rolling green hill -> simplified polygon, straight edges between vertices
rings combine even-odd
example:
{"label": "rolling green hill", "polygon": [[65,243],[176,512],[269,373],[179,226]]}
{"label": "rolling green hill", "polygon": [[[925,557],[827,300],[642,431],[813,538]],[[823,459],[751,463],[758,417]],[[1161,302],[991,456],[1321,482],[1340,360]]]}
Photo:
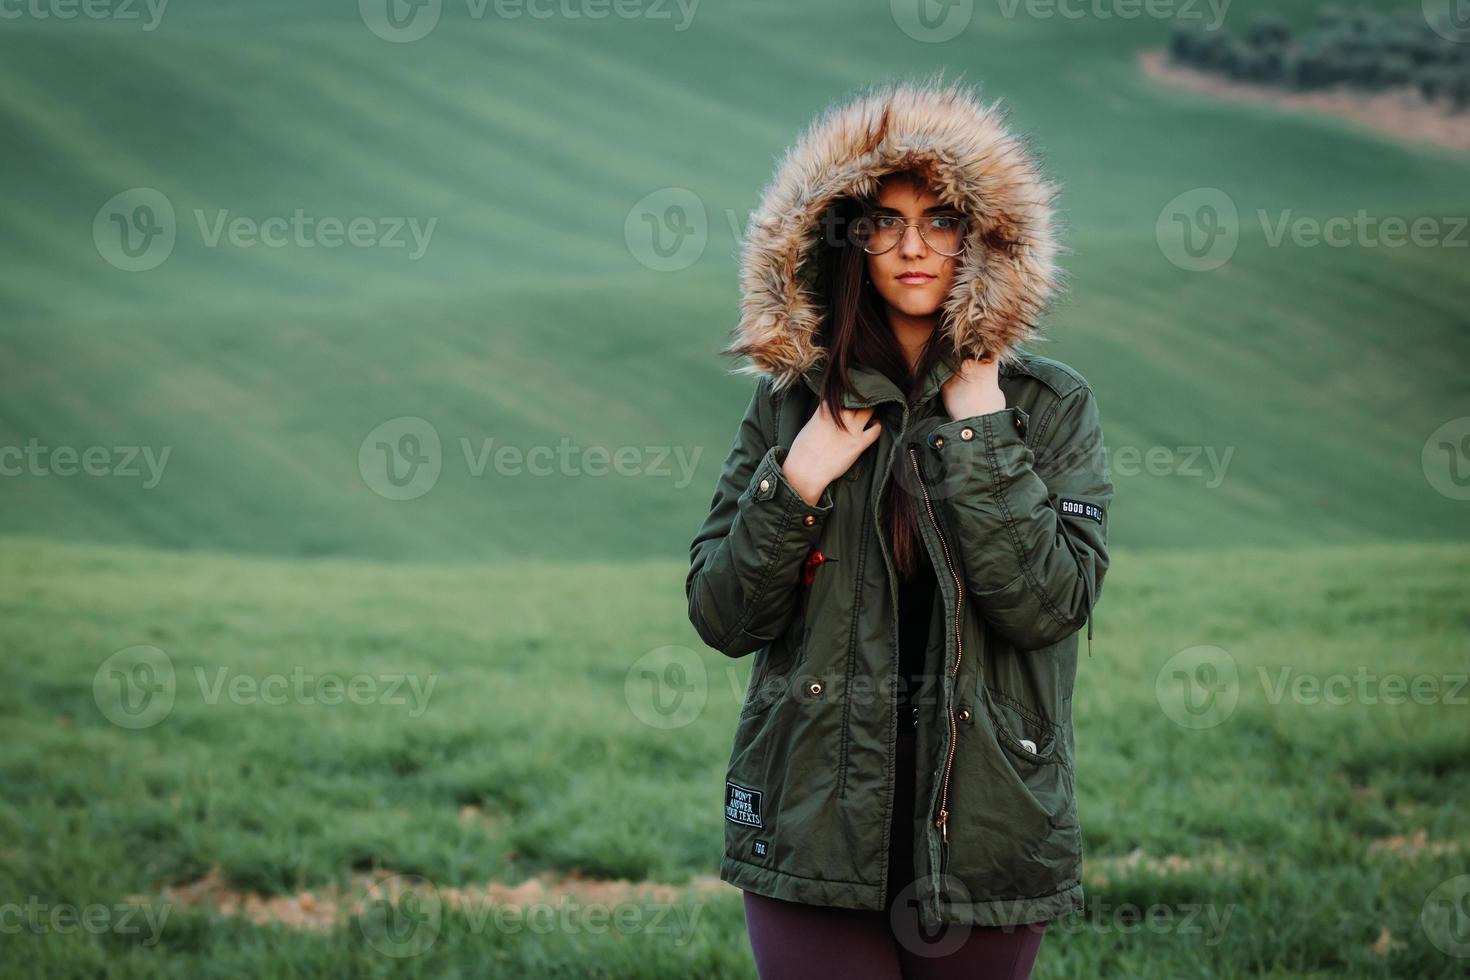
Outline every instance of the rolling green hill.
{"label": "rolling green hill", "polygon": [[[780,151],[825,102],[872,78],[947,66],[1003,98],[1062,183],[1072,288],[1045,327],[1058,342],[1037,348],[1079,368],[1098,389],[1119,488],[1114,539],[1137,548],[1466,537],[1463,505],[1434,491],[1420,463],[1429,433],[1464,412],[1470,299],[1463,247],[1271,246],[1256,217],[1448,216],[1465,212],[1467,160],[1388,142],[1342,125],[1164,91],[1135,72],[1132,52],[1164,42],[1168,21],[1006,17],[983,4],[966,34],[940,45],[913,41],[882,8],[859,14],[833,3],[701,5],[686,30],[656,19],[474,18],[454,3],[424,40],[391,44],[368,31],[351,6],[178,4],[150,31],[127,21],[14,19],[0,35],[0,180],[0,446],[107,450],[107,473],[123,468],[125,446],[169,453],[156,487],[145,477],[18,474],[0,478],[0,532],[182,549],[403,559],[676,556],[696,529],[749,390],[715,354],[736,317],[735,234]],[[1228,265],[1205,273],[1175,267],[1154,236],[1168,199],[1199,187],[1225,190],[1241,215],[1238,247]],[[175,245],[156,268],[128,273],[106,262],[90,231],[104,202],[137,186],[158,189],[175,211]],[[368,433],[401,417],[424,418],[441,440],[439,480],[416,500],[385,499],[358,465]],[[402,248],[208,243],[221,222],[292,217],[373,220],[378,242],[397,218],[430,230],[419,258],[407,230]],[[706,215],[707,243],[688,269],[654,271],[640,200],[671,186],[693,190]],[[488,446],[624,450],[623,471],[594,476],[595,457],[550,476],[476,467]],[[842,57],[811,57],[838,38]],[[1232,20],[1266,5],[1233,5]]]}

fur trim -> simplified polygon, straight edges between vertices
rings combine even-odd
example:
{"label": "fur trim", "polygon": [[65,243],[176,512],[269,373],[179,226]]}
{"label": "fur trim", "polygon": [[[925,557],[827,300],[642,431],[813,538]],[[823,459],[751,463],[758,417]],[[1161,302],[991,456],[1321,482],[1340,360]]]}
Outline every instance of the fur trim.
{"label": "fur trim", "polygon": [[748,226],[741,247],[741,319],[723,353],[750,357],[734,373],[769,375],[777,390],[824,363],[826,352],[814,337],[825,315],[804,265],[819,243],[821,214],[839,196],[875,196],[880,177],[897,170],[916,169],[927,175],[933,190],[970,217],[965,251],[957,258],[953,289],[943,305],[953,352],[966,359],[998,354],[1005,363],[1016,358],[1015,344],[1038,337],[1037,321],[1062,287],[1063,275],[1055,260],[1064,250],[1054,238],[1052,202],[1059,188],[1040,173],[1026,140],[1006,130],[1007,113],[998,101],[986,107],[966,85],[931,79],[925,82],[883,82],[844,105],[830,106],[785,153]]}

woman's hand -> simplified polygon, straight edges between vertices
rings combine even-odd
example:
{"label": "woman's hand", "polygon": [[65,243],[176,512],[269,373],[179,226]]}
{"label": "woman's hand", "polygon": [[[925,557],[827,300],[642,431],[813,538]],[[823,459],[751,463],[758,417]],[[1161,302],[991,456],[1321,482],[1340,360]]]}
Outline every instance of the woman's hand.
{"label": "woman's hand", "polygon": [[993,354],[985,359],[968,359],[962,362],[959,371],[946,380],[942,388],[942,396],[945,407],[952,419],[957,420],[999,411],[1007,407],[1005,397],[998,385],[998,360]]}
{"label": "woman's hand", "polygon": [[877,440],[881,432],[881,422],[872,416],[873,408],[839,409],[848,430],[840,429],[824,401],[795,437],[782,466],[786,478],[807,503],[815,505],[830,483],[845,473],[865,450]]}

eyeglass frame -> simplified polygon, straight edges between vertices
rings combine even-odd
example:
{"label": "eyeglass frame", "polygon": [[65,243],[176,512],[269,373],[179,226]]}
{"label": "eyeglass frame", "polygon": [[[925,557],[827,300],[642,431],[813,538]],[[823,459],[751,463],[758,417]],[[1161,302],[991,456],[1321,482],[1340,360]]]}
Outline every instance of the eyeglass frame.
{"label": "eyeglass frame", "polygon": [[[866,244],[860,244],[867,255],[879,255],[886,254],[902,243],[904,237],[909,227],[916,227],[920,237],[926,246],[941,255],[951,258],[961,255],[965,249],[965,240],[969,224],[968,218],[961,214],[926,215],[915,219],[909,219],[897,214],[876,214],[869,212],[864,214],[854,222],[854,228],[865,220],[874,221],[878,218],[894,218],[903,222],[903,228],[895,242],[887,248],[877,252],[869,250]],[[952,253],[941,250],[928,241],[919,222],[930,222],[937,218],[949,218],[961,224],[961,240],[958,250]]]}

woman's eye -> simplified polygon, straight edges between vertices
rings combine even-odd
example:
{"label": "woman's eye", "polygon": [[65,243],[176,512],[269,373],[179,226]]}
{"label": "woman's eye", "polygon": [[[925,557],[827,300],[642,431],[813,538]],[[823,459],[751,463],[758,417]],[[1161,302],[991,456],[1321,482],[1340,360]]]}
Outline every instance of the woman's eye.
{"label": "woman's eye", "polygon": [[931,226],[936,230],[943,231],[954,231],[958,224],[958,219],[951,216],[941,216],[933,218]]}
{"label": "woman's eye", "polygon": [[898,218],[891,216],[880,216],[876,219],[877,227],[881,229],[891,230],[896,227],[901,223]]}

